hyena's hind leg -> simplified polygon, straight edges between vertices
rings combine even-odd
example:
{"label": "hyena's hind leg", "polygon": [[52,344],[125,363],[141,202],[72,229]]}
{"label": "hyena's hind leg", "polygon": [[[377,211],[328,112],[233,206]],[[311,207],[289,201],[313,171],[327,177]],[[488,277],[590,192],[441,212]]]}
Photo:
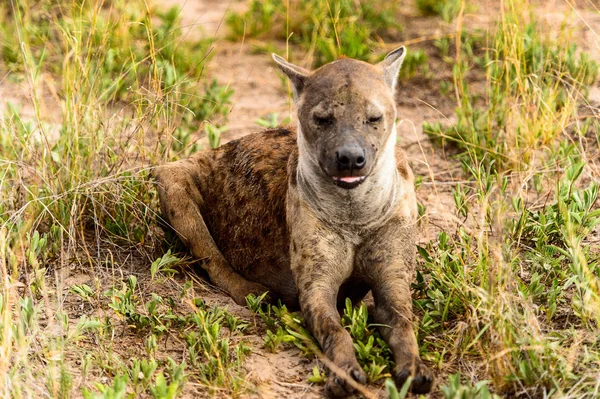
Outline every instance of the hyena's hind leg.
{"label": "hyena's hind leg", "polygon": [[269,290],[263,285],[249,281],[233,270],[216,245],[205,223],[200,210],[203,199],[199,188],[195,183],[193,165],[186,160],[172,163],[159,167],[155,173],[161,209],[164,216],[179,237],[189,249],[193,256],[198,259],[203,260],[202,265],[207,272],[213,284],[227,293],[240,305],[245,305],[245,297],[251,293],[258,295]]}

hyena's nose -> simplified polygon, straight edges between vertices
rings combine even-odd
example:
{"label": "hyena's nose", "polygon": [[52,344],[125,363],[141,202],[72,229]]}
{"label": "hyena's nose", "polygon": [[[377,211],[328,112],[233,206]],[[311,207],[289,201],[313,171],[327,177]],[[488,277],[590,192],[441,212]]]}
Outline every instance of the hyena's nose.
{"label": "hyena's nose", "polygon": [[365,149],[356,144],[345,144],[336,151],[336,160],[337,166],[339,170],[359,170],[363,168],[367,162]]}

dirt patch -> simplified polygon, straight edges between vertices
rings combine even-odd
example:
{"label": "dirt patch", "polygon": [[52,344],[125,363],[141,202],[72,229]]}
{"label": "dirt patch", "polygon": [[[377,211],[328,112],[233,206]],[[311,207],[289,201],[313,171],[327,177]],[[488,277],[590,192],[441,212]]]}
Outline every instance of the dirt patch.
{"label": "dirt patch", "polygon": [[[8,73],[3,74],[0,63],[0,118],[11,116],[11,108],[17,110],[22,121],[27,124],[29,129],[33,132],[31,139],[40,141],[47,140],[51,143],[55,142],[58,138],[60,133],[62,114],[60,103],[57,97],[53,78],[47,74],[39,78],[36,86],[32,87],[27,80],[14,81],[15,76]],[[32,93],[37,93],[34,97],[42,100],[35,104],[32,99]]]}
{"label": "dirt patch", "polygon": [[[257,395],[263,398],[279,398],[283,397],[292,398],[316,398],[320,397],[320,387],[315,387],[305,381],[310,375],[314,361],[300,357],[297,350],[291,349],[287,349],[277,353],[259,352],[254,352],[245,363],[244,367],[248,370],[247,378],[255,382],[257,386]],[[260,347],[263,340],[257,339],[253,346]]]}

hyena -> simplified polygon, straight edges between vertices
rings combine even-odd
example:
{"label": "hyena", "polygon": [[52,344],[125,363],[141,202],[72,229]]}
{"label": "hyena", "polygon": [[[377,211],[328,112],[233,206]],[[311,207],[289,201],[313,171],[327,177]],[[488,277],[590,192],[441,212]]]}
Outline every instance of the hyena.
{"label": "hyena", "polygon": [[246,295],[268,292],[271,300],[278,299],[289,306],[300,306],[308,328],[318,341],[325,355],[346,373],[346,379],[331,372],[326,383],[326,392],[333,396],[345,396],[353,391],[347,376],[365,385],[367,378],[357,361],[350,335],[340,324],[339,307],[347,297],[359,302],[370,290],[375,301],[371,311],[393,353],[396,367],[393,373],[399,387],[412,375],[412,392],[423,393],[430,391],[433,375],[420,359],[414,330],[410,286],[414,273],[417,210],[413,174],[405,156],[397,146],[395,93],[398,74],[407,50],[402,46],[388,54],[383,61],[375,65],[348,58],[337,60],[312,71],[296,66],[273,54],[274,61],[291,81],[297,113],[297,127],[272,129],[234,140],[217,149],[201,152],[189,158],[164,165],[157,169],[156,176],[162,212],[194,257],[200,259],[212,282],[227,293],[239,304],[244,304]]}

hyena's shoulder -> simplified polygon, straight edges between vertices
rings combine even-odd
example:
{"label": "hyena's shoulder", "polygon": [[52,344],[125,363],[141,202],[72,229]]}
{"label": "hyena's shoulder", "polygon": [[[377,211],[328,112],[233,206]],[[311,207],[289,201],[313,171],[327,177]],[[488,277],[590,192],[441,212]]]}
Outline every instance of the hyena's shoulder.
{"label": "hyena's shoulder", "polygon": [[243,189],[254,187],[261,190],[267,190],[266,197],[283,195],[279,190],[286,186],[287,178],[287,166],[289,157],[297,152],[296,137],[296,131],[289,127],[280,127],[245,136],[240,139],[231,141],[218,149],[214,154],[216,163],[227,176],[236,180]]}

